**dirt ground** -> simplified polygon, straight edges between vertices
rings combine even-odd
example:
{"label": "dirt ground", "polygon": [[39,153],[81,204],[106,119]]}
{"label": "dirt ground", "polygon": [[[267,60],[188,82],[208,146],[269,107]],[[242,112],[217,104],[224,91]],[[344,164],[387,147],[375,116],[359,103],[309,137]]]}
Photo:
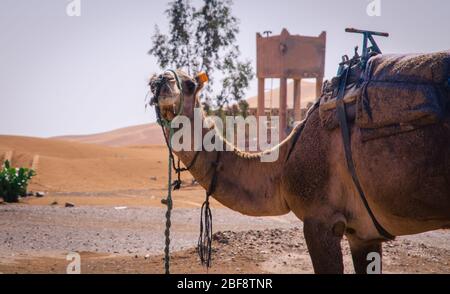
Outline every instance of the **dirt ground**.
{"label": "dirt ground", "polygon": [[[29,198],[18,204],[0,204],[0,273],[65,273],[69,263],[66,259],[68,252],[78,252],[81,257],[81,273],[163,273],[164,221],[165,210],[158,200],[142,195],[149,191],[140,191],[141,195],[135,191],[134,198],[120,194],[112,196],[98,195],[49,195],[43,198]],[[192,203],[180,202],[175,198],[176,207],[173,213],[171,271],[177,273],[313,273],[312,267],[302,232],[302,224],[291,214],[282,217],[254,218],[243,216],[215,204],[213,208],[214,234],[213,267],[207,271],[201,265],[195,249],[198,236],[199,207],[202,198],[192,196]],[[384,245],[384,273],[450,273],[450,231],[437,231],[413,236],[401,237]],[[353,272],[348,245],[345,239],[342,243],[345,259],[346,274]],[[65,208],[63,204],[70,201],[77,204],[72,208]],[[56,200],[57,205],[49,205]]]}

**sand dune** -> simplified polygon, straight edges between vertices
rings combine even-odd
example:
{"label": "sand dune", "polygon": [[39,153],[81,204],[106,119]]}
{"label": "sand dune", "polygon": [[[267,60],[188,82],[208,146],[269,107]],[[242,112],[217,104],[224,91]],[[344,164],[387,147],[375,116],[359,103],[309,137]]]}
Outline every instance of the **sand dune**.
{"label": "sand dune", "polygon": [[[31,167],[33,160],[39,158],[37,165],[37,176],[33,180],[30,189],[36,191],[68,192],[99,191],[110,191],[132,189],[160,189],[164,187],[167,180],[167,152],[165,146],[157,146],[126,148],[110,147],[49,139],[42,139],[25,137],[5,136],[0,136],[0,161],[4,159],[4,155],[12,151],[12,166],[20,166]],[[158,177],[151,181],[150,177]]]}
{"label": "sand dune", "polygon": [[[309,102],[313,102],[316,98],[316,86],[315,82],[308,81],[306,80],[302,80],[301,91],[301,107],[305,109]],[[274,88],[271,92],[270,90],[271,84],[270,79],[267,79],[265,86],[266,90],[265,97],[265,104],[266,108],[279,108],[279,95],[280,91],[279,88]],[[287,102],[288,108],[293,108],[293,95],[294,83],[288,83],[287,91],[288,95],[287,98]],[[251,108],[257,108],[257,96],[247,99],[247,100]]]}
{"label": "sand dune", "polygon": [[89,135],[63,136],[51,138],[61,140],[82,143],[97,144],[99,145],[116,147],[146,145],[160,145],[164,144],[164,139],[160,127],[155,123],[151,124],[147,124],[128,127],[107,132]]}

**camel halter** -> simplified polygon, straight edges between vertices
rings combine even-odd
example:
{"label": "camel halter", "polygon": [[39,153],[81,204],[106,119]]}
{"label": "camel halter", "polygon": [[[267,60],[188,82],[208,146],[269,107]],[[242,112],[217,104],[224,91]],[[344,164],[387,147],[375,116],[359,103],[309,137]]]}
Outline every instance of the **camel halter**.
{"label": "camel halter", "polygon": [[[159,102],[159,98],[162,88],[167,85],[169,80],[163,74],[154,82],[156,88],[155,92],[155,96],[151,100],[150,105],[155,106],[158,122],[161,125],[170,129],[170,125],[171,121],[164,119],[161,115]],[[175,116],[179,116],[182,113],[184,104],[184,94],[182,84],[180,79],[176,71],[170,69],[163,72],[165,73],[169,72],[174,75],[177,86],[180,91],[180,104],[177,111]]]}
{"label": "camel halter", "polygon": [[[169,79],[161,75],[161,77],[155,81],[155,95],[151,100],[150,105],[155,106],[155,110],[157,115],[157,122],[161,127],[164,135],[165,141],[169,151],[168,182],[168,191],[167,198],[162,200],[162,204],[167,205],[166,218],[164,259],[165,273],[170,275],[170,244],[171,212],[173,208],[172,192],[181,189],[181,173],[190,170],[196,162],[200,152],[196,152],[190,164],[183,168],[180,167],[180,159],[178,158],[176,166],[172,145],[172,138],[174,134],[174,130],[171,125],[172,120],[167,120],[162,117],[159,102],[159,98],[161,90],[168,83]],[[200,228],[200,232],[197,249],[201,262],[208,269],[211,265],[212,241],[212,215],[209,200],[210,196],[214,193],[216,188],[218,168],[220,159],[220,152],[217,152],[217,156],[213,166],[213,175],[208,189],[206,193],[206,198],[201,208]],[[175,70],[167,70],[165,72],[171,72],[175,78],[177,86],[180,91],[180,104],[175,117],[181,115],[184,105],[184,94],[181,81]],[[206,73],[200,73],[196,78],[198,82],[207,82],[208,80]],[[177,173],[177,180],[172,182],[172,169]],[[168,136],[166,132],[167,128],[170,131]]]}

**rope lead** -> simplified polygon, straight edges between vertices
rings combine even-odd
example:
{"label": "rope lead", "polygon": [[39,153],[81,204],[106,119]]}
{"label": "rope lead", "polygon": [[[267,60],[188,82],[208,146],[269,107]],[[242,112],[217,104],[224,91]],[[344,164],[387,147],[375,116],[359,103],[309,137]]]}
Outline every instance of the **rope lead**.
{"label": "rope lead", "polygon": [[202,265],[206,267],[207,269],[211,267],[212,243],[212,215],[209,201],[209,197],[208,195],[201,208],[200,229],[200,233],[198,241],[198,246],[197,248],[200,259]]}
{"label": "rope lead", "polygon": [[[155,97],[153,97],[150,104],[155,106],[158,124],[161,126],[169,153],[168,160],[169,167],[168,176],[168,191],[167,198],[160,201],[167,206],[166,218],[164,260],[165,274],[170,274],[170,244],[171,212],[173,208],[172,191],[181,189],[181,173],[190,170],[197,160],[200,153],[197,151],[189,165],[184,168],[180,168],[180,161],[179,157],[176,165],[172,147],[172,138],[174,134],[174,130],[171,125],[171,121],[166,120],[162,117],[159,105],[159,97],[162,87],[167,83],[167,79],[162,76],[155,83]],[[202,264],[208,268],[211,267],[212,239],[212,215],[210,207],[209,198],[214,193],[216,186],[218,169],[220,157],[220,152],[218,152],[216,160],[214,164],[213,176],[208,190],[206,194],[206,199],[202,206],[201,212],[200,231],[200,235],[198,241],[198,251]],[[184,101],[184,95],[181,81],[177,73],[172,70],[167,70],[174,74],[177,85],[181,93],[181,102],[176,116],[180,115],[183,109]],[[199,82],[203,83],[209,80],[204,72],[197,76]],[[172,182],[172,167],[177,174],[177,179]],[[166,134],[166,129],[169,129],[169,135]]]}
{"label": "rope lead", "polygon": [[[166,217],[165,240],[165,247],[164,251],[165,255],[164,261],[165,269],[165,274],[170,274],[170,244],[171,240],[170,239],[171,217],[171,213],[173,206],[172,195],[172,163],[173,159],[170,155],[168,160],[169,164],[168,179],[168,194],[165,203],[167,206]],[[170,128],[169,139],[169,147],[173,134],[173,129]]]}

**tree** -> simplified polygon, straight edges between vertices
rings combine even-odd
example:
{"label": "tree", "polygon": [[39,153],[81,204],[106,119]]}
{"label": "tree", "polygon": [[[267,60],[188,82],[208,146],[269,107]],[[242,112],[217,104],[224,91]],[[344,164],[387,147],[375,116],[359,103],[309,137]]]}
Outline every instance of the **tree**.
{"label": "tree", "polygon": [[[164,69],[169,67],[186,70],[190,75],[203,71],[207,72],[210,80],[202,95],[202,99],[209,109],[214,108],[221,109],[233,102],[238,102],[244,97],[245,92],[254,76],[251,62],[240,60],[240,50],[236,44],[236,37],[239,32],[238,19],[232,15],[232,0],[203,0],[202,6],[198,8],[194,7],[189,0],[176,0],[169,3],[166,12],[169,22],[167,35],[161,32],[158,26],[155,27],[155,32],[152,38],[152,47],[148,54],[155,56],[160,67]],[[219,92],[214,90],[214,83],[219,76],[221,85]]]}

